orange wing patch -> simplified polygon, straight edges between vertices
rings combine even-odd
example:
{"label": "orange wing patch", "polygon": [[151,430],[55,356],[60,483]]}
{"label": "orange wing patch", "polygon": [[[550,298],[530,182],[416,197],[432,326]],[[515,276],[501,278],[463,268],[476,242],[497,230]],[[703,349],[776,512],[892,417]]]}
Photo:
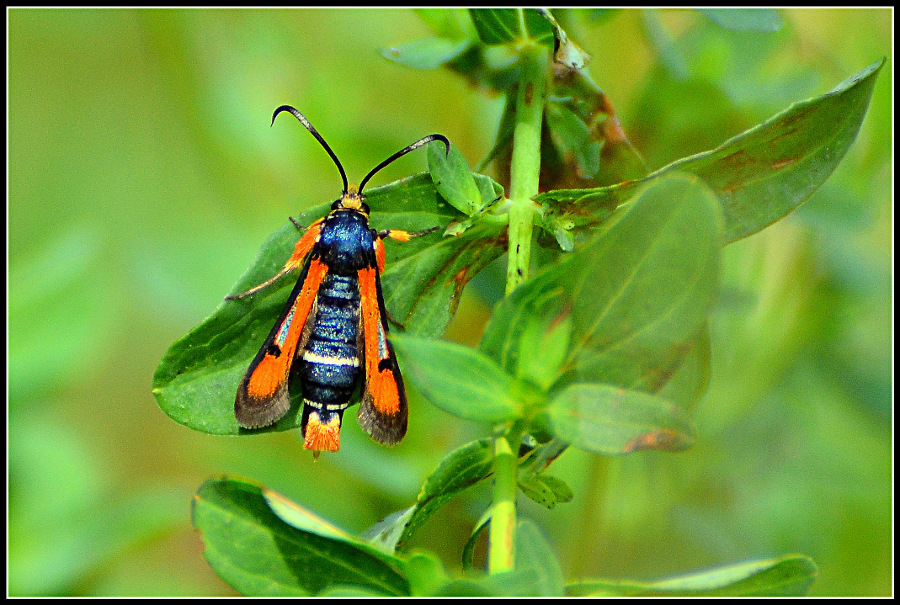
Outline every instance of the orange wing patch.
{"label": "orange wing patch", "polygon": [[393,415],[400,410],[400,398],[396,381],[391,367],[386,364],[382,368],[381,360],[387,360],[390,356],[385,334],[382,324],[378,300],[375,268],[371,267],[359,270],[358,274],[360,290],[361,312],[364,333],[366,386],[374,407],[379,413]]}
{"label": "orange wing patch", "polygon": [[302,285],[290,303],[289,310],[277,328],[270,334],[238,389],[235,405],[235,414],[240,426],[247,428],[258,428],[272,424],[284,416],[290,408],[290,397],[286,386],[293,358],[302,338],[308,318],[315,303],[319,287],[328,270],[328,266],[317,259],[311,259]]}
{"label": "orange wing patch", "polygon": [[296,242],[294,252],[284,267],[297,268],[301,266],[306,257],[311,251],[315,244],[321,232],[321,224],[325,218],[321,218],[312,223],[302,237]]}

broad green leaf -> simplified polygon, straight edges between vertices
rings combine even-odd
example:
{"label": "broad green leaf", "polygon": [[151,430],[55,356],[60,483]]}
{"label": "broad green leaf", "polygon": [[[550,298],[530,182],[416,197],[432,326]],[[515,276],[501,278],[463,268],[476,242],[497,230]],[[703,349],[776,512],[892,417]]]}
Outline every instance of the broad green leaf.
{"label": "broad green leaf", "polygon": [[544,413],[548,416],[552,430],[556,437],[576,447],[596,453],[608,455],[624,454],[650,449],[680,451],[690,447],[694,439],[694,427],[690,416],[678,406],[660,397],[637,391],[632,391],[601,384],[580,383],[571,385],[555,397]]}
{"label": "broad green leaf", "polygon": [[523,353],[520,349],[520,336],[533,317],[542,317],[568,305],[572,316],[572,339],[557,389],[571,382],[597,382],[650,392],[660,390],[682,364],[702,331],[717,285],[721,221],[717,200],[698,178],[688,175],[670,175],[640,192],[625,213],[621,213],[605,230],[577,252],[561,257],[561,261],[525,283],[499,304],[479,346],[509,373],[515,375]]}
{"label": "broad green leaf", "polygon": [[702,178],[720,199],[725,218],[725,242],[731,242],[761,230],[796,209],[825,181],[841,160],[856,137],[867,109],[877,75],[884,63],[882,59],[847,79],[827,94],[795,104],[783,112],[727,141],[716,149],[679,160],[642,179],[594,189],[577,189],[548,191],[533,198],[546,205],[542,224],[551,232],[561,217],[568,217],[577,226],[595,225],[606,219],[609,207],[623,204],[641,187],[658,180],[675,171],[688,172]]}
{"label": "broad green leaf", "polygon": [[781,558],[756,561],[718,568],[684,576],[653,582],[599,580],[568,585],[565,592],[569,596],[789,596],[804,596],[818,575],[816,564],[809,558],[802,555],[789,555]]}
{"label": "broad green leaf", "polygon": [[[260,486],[243,480],[223,478],[206,481],[194,498],[192,513],[193,524],[202,534],[205,547],[204,556],[219,576],[242,594],[261,596],[294,596],[314,594],[330,588],[353,587],[383,595],[409,595],[409,585],[402,572],[402,562],[363,543],[330,537],[331,530],[319,531],[327,525],[321,521],[311,521],[312,515],[304,512],[300,525],[317,531],[301,530],[286,523],[272,511]],[[299,507],[291,504],[288,516],[297,521]],[[286,509],[282,498],[278,497],[282,514]]]}
{"label": "broad green leaf", "polygon": [[691,350],[686,356],[684,362],[674,375],[657,394],[680,405],[683,409],[691,411],[705,394],[710,382],[711,366],[711,358],[709,330],[705,327],[693,342]]}
{"label": "broad green leaf", "polygon": [[696,9],[726,29],[738,31],[773,32],[779,30],[783,25],[783,21],[775,9],[742,9],[726,8],[724,9]]}
{"label": "broad green leaf", "polygon": [[[533,384],[543,391],[547,391],[557,379],[568,352],[571,339],[572,323],[570,309],[563,307],[555,310],[551,305],[541,306],[546,311],[540,316],[532,316],[527,319],[520,338],[518,363],[516,369],[518,378]],[[556,302],[562,297],[551,296]]]}
{"label": "broad green leaf", "polygon": [[516,532],[515,572],[531,574],[534,579],[533,592],[514,592],[506,594],[519,594],[523,596],[563,596],[565,591],[563,577],[559,561],[552,547],[534,523],[528,520],[523,520],[519,525]]}
{"label": "broad green leaf", "polygon": [[449,39],[441,37],[428,37],[384,49],[380,52],[384,58],[409,67],[420,69],[435,69],[447,62],[455,59],[467,49],[473,43],[468,39]]}
{"label": "broad green leaf", "polygon": [[437,190],[443,198],[455,208],[469,217],[482,208],[484,204],[482,194],[462,153],[457,146],[451,146],[449,153],[435,145],[429,145],[427,152],[429,170]]}
{"label": "broad green leaf", "polygon": [[514,43],[530,38],[535,41],[553,47],[554,41],[553,29],[550,24],[536,9],[470,9],[471,16],[480,37],[483,42],[488,45]]}
{"label": "broad green leaf", "polygon": [[[171,418],[194,429],[213,434],[243,434],[233,415],[234,397],[240,380],[277,319],[298,276],[285,276],[281,281],[249,298],[222,302],[212,315],[170,347],[155,373],[153,387],[159,405]],[[437,232],[402,243],[386,241],[387,265],[381,279],[387,311],[411,332],[433,334],[441,332],[454,313],[461,291],[469,279],[503,252],[499,227],[480,223],[457,238],[443,238]],[[444,226],[461,215],[439,197],[428,174],[421,174],[367,192],[367,202],[372,210],[371,225],[375,229],[397,228],[415,231],[438,225]],[[274,275],[289,257],[300,234],[289,222],[276,232],[265,242],[252,266],[238,281],[229,294],[242,292]],[[255,431],[285,430],[299,426],[296,404],[287,416],[273,426]],[[323,204],[300,215],[298,222],[307,225],[327,213],[328,207]]]}
{"label": "broad green leaf", "polygon": [[395,335],[391,338],[408,381],[416,386],[425,398],[441,409],[460,418],[477,421],[497,422],[514,419],[521,414],[522,404],[512,396],[513,379],[507,374],[491,359],[477,350],[459,344],[446,341]]}

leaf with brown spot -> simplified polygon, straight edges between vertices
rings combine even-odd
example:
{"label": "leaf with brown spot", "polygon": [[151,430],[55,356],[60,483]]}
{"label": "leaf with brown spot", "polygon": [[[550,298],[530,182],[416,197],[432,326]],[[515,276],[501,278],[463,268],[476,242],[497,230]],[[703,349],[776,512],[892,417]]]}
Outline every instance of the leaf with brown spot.
{"label": "leaf with brown spot", "polygon": [[646,393],[622,389],[603,384],[580,383],[569,386],[555,397],[545,412],[554,436],[578,448],[605,455],[625,454],[650,449],[670,451],[680,451],[692,446],[695,430],[690,416],[677,405],[660,397]]}
{"label": "leaf with brown spot", "polygon": [[727,141],[716,149],[679,160],[638,181],[591,189],[548,190],[533,199],[546,205],[542,225],[551,232],[562,218],[570,218],[576,226],[596,226],[609,216],[609,208],[623,205],[640,186],[653,182],[674,171],[689,172],[702,178],[719,197],[725,217],[725,242],[729,243],[758,231],[783,217],[805,202],[835,169],[855,139],[867,110],[877,76],[884,63],[882,59],[847,79],[827,94],[795,104],[783,112]]}

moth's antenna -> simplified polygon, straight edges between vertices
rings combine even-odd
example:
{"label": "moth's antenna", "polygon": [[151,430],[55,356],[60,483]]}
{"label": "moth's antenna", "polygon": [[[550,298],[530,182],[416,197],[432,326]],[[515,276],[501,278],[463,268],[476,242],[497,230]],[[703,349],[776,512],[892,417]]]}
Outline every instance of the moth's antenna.
{"label": "moth's antenna", "polygon": [[343,167],[335,154],[323,138],[311,124],[303,114],[293,107],[288,105],[283,105],[275,110],[272,119],[272,125],[278,114],[284,111],[290,112],[316,139],[328,153],[339,170],[343,183],[343,193],[347,194],[349,186],[347,177]]}
{"label": "moth's antenna", "polygon": [[359,193],[361,194],[365,185],[373,175],[400,157],[423,146],[428,143],[437,140],[443,142],[446,147],[446,153],[449,154],[450,148],[450,142],[445,136],[438,134],[433,134],[422,138],[394,154],[374,168],[362,181],[359,187]]}

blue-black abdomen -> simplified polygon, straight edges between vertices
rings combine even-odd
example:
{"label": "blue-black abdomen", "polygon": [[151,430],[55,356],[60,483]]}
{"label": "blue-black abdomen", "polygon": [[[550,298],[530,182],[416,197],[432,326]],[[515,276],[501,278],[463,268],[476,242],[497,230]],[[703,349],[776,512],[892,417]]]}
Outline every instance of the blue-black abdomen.
{"label": "blue-black abdomen", "polygon": [[304,400],[326,406],[335,406],[348,403],[357,382],[360,370],[357,343],[359,324],[359,288],[357,275],[335,273],[330,271],[323,280],[318,293],[316,314],[310,335],[302,352],[299,367]]}

